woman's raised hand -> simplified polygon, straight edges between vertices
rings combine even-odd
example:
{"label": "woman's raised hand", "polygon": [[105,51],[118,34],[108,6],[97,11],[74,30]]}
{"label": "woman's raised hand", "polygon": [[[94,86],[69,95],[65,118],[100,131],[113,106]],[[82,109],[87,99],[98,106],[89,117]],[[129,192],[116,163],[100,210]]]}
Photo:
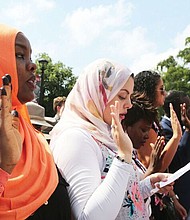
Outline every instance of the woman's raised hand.
{"label": "woman's raised hand", "polygon": [[153,143],[150,144],[152,148],[152,151],[150,157],[150,163],[146,172],[145,175],[146,176],[156,172],[159,172],[161,170],[163,159],[165,153],[166,152],[162,153],[164,146],[165,142],[164,141],[164,137],[162,136],[158,136],[156,141],[153,145]]}
{"label": "woman's raised hand", "polygon": [[187,115],[187,113],[186,104],[184,103],[180,105],[181,111],[181,120],[186,129],[186,130],[190,131],[190,120]]}
{"label": "woman's raised hand", "polygon": [[132,155],[133,147],[131,140],[128,135],[129,134],[125,133],[122,127],[119,116],[119,102],[117,101],[115,101],[115,105],[112,105],[110,106],[112,119],[111,130],[112,135],[115,142],[117,146],[118,150],[118,155],[127,162],[130,163],[132,159]]}
{"label": "woman's raised hand", "polygon": [[21,136],[18,130],[19,126],[18,112],[15,110],[12,111],[11,94],[11,78],[8,74],[2,77],[3,85],[4,86],[0,88],[0,168],[9,173],[11,173],[20,158],[22,150],[22,141]]}
{"label": "woman's raised hand", "polygon": [[182,136],[182,133],[181,126],[178,119],[176,114],[173,108],[173,106],[171,102],[170,105],[170,114],[171,124],[173,132],[173,136],[178,139],[180,140]]}

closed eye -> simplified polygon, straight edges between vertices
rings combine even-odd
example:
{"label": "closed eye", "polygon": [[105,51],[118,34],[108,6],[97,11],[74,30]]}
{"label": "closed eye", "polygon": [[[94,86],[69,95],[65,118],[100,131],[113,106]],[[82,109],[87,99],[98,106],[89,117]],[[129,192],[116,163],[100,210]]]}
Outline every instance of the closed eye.
{"label": "closed eye", "polygon": [[120,100],[122,100],[126,99],[126,97],[120,96],[118,96]]}

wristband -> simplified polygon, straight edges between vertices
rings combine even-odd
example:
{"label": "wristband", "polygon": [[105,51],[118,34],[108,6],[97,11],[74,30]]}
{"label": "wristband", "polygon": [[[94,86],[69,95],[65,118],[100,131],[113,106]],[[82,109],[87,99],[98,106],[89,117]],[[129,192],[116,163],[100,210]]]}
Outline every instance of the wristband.
{"label": "wristband", "polygon": [[126,161],[126,160],[122,158],[118,155],[116,155],[116,158],[123,163],[131,164],[131,163]]}
{"label": "wristband", "polygon": [[175,201],[173,200],[179,200],[179,198],[177,194],[174,195],[170,197],[173,202]]}

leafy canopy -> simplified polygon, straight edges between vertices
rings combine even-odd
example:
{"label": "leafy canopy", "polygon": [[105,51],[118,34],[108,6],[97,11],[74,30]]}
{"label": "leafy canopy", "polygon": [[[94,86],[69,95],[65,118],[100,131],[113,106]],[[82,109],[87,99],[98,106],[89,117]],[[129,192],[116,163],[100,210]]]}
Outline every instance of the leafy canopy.
{"label": "leafy canopy", "polygon": [[189,95],[190,95],[190,68],[189,70],[190,64],[190,37],[187,37],[185,41],[185,48],[182,50],[180,50],[176,57],[170,56],[165,60],[161,61],[157,66],[157,70],[159,70],[162,76],[162,78],[164,82],[165,87],[167,91],[172,90],[181,90],[185,92]]}
{"label": "leafy canopy", "polygon": [[42,67],[39,62],[39,59],[43,58],[47,60],[49,62],[48,63],[45,68],[44,73],[43,91],[44,95],[42,106],[44,106],[46,110],[46,116],[52,116],[56,113],[53,112],[53,99],[58,96],[66,96],[66,98],[73,87],[75,83],[77,78],[72,72],[72,68],[70,67],[66,67],[62,62],[58,61],[57,63],[53,63],[51,58],[45,53],[41,53],[37,55],[35,63],[37,64],[37,68],[36,72],[37,78],[39,81],[37,82],[38,88],[36,89],[37,101],[38,101],[40,93],[40,78],[42,71]]}

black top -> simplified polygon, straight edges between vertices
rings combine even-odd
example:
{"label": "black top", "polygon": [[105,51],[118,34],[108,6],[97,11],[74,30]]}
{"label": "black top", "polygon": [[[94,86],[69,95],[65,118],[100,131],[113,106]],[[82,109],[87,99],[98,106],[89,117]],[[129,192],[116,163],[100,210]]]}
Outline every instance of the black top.
{"label": "black top", "polygon": [[[189,162],[190,162],[190,133],[186,131],[183,131],[183,134],[179,144],[178,148],[172,161],[170,165],[169,166],[169,170],[172,174],[173,173],[179,169],[184,166]],[[186,208],[187,212],[189,211],[190,207],[190,192],[189,188],[190,180],[190,171],[186,173],[177,180],[175,181],[174,188],[175,193],[179,196],[179,200],[182,205]],[[163,117],[161,121],[161,125],[164,131],[165,135],[165,141],[168,142],[172,136],[174,134],[173,133],[170,120],[166,119],[168,118]]]}
{"label": "black top", "polygon": [[36,210],[36,212],[26,219],[29,220],[71,220],[71,211],[70,202],[67,190],[68,183],[67,183],[60,173],[58,169],[57,168],[59,178],[59,182],[55,190],[46,203],[44,204]]}

